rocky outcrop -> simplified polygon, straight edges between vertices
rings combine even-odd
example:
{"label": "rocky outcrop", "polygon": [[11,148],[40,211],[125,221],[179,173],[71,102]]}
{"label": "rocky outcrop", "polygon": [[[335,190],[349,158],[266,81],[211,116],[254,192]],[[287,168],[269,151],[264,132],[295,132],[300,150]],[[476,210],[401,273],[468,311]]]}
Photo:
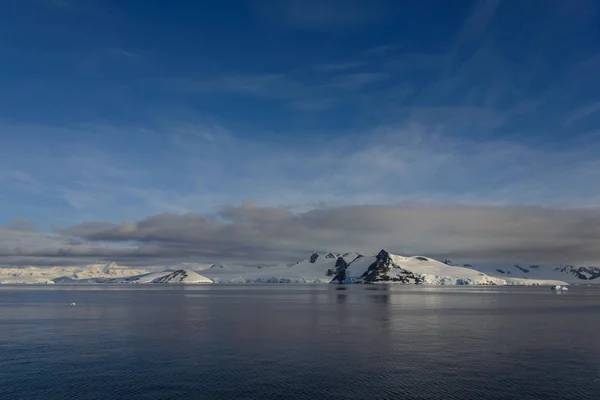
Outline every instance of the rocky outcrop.
{"label": "rocky outcrop", "polygon": [[584,280],[592,280],[600,278],[600,268],[591,266],[587,267],[576,267],[572,265],[567,265],[554,269],[564,273],[568,273],[575,276],[579,279]]}
{"label": "rocky outcrop", "polygon": [[328,269],[326,275],[329,276],[336,276],[344,274],[349,264],[346,261],[343,257],[338,257],[338,258],[335,265],[333,269]]}
{"label": "rocky outcrop", "polygon": [[[362,261],[357,267],[356,261],[362,258],[358,257],[353,261],[346,265],[339,261],[339,266],[331,283],[394,283],[417,284],[421,283],[421,279],[412,272],[401,267],[394,262],[391,256],[387,251],[381,250],[375,257],[375,261],[370,264],[366,270],[362,270],[363,266]],[[357,271],[353,271],[349,277],[348,272],[350,268],[358,269],[360,275],[357,274]]]}
{"label": "rocky outcrop", "polygon": [[365,283],[386,282],[391,282],[411,284],[417,284],[421,283],[421,279],[413,273],[402,268],[395,264],[387,251],[381,250],[378,254],[374,263],[370,265],[366,272],[361,276],[361,280]]}

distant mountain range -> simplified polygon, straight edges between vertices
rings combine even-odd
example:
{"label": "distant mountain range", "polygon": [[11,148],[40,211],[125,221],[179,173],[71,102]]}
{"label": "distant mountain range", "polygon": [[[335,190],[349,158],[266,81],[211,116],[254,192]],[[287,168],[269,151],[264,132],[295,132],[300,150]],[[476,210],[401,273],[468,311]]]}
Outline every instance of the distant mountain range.
{"label": "distant mountain range", "polygon": [[340,284],[357,283],[389,283],[443,285],[558,285],[577,283],[593,284],[600,283],[600,267],[566,265],[562,266],[520,265],[500,266],[496,265],[476,266],[469,264],[456,265],[449,260],[440,261],[427,257],[419,256],[405,257],[382,250],[378,254],[369,256],[358,253],[314,253],[302,261],[276,266],[231,266],[219,263],[213,265],[186,263],[161,272],[152,272],[147,269],[122,267],[115,263],[93,264],[83,267],[0,267],[0,283],[10,284],[31,283],[193,283],[334,283]]}

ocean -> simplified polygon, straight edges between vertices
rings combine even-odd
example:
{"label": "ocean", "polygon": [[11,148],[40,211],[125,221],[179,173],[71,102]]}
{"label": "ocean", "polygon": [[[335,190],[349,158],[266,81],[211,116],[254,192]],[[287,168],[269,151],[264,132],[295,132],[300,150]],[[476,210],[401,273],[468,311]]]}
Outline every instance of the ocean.
{"label": "ocean", "polygon": [[600,288],[571,286],[569,292],[557,293],[546,287],[460,287],[361,285],[42,285],[0,286],[0,399],[410,399],[600,399]]}

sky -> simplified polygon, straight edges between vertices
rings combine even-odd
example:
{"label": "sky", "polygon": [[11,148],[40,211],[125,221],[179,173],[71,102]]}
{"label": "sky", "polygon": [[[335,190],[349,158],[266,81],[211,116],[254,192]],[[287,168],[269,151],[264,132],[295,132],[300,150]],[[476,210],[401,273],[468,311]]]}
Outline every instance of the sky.
{"label": "sky", "polygon": [[69,265],[112,260],[124,265],[161,265],[183,261],[255,263],[293,261],[315,251],[388,251],[465,259],[579,263],[600,262],[600,6],[595,0],[458,0],[454,1],[332,0],[207,0],[203,2],[143,0],[4,0],[0,17],[0,265]]}

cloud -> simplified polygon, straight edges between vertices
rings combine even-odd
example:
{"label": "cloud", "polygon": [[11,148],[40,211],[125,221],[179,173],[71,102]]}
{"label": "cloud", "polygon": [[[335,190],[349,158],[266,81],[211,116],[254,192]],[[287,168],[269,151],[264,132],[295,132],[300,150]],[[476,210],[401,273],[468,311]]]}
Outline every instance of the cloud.
{"label": "cloud", "polygon": [[252,2],[253,8],[259,18],[264,21],[287,28],[311,31],[325,31],[329,30],[359,28],[390,19],[390,6],[391,2],[383,0],[290,0],[286,1],[266,0]]}
{"label": "cloud", "polygon": [[66,9],[72,7],[72,4],[70,0],[42,0],[42,1],[45,5],[61,9]]}
{"label": "cloud", "polygon": [[190,213],[181,215],[161,214],[138,221],[129,221],[118,224],[102,223],[86,223],[58,230],[61,235],[21,232],[17,235],[19,247],[8,248],[4,241],[0,250],[0,264],[10,260],[16,263],[36,260],[41,264],[70,260],[113,260],[132,265],[152,265],[191,261],[225,261],[241,263],[289,262],[306,257],[310,251],[357,251],[372,253],[382,248],[405,254],[420,254],[436,257],[453,257],[465,260],[553,262],[557,263],[600,262],[600,250],[597,245],[600,238],[600,209],[557,209],[538,207],[509,206],[425,205],[406,204],[385,206],[350,206],[315,209],[299,213],[276,207],[261,207],[249,201],[239,206],[228,206],[212,216]]}
{"label": "cloud", "polygon": [[216,92],[255,95],[260,96],[277,98],[286,97],[289,89],[298,85],[286,75],[281,73],[267,73],[263,74],[236,74],[216,76],[206,79],[178,78],[157,78],[149,81],[167,90],[185,92]]}
{"label": "cloud", "polygon": [[329,63],[315,65],[314,69],[318,71],[342,71],[355,69],[364,66],[366,63],[366,61],[349,61],[345,62]]}
{"label": "cloud", "polygon": [[399,46],[394,44],[383,44],[367,48],[359,53],[360,56],[369,58],[374,56],[378,56],[385,55],[389,53],[393,52],[399,48]]}
{"label": "cloud", "polygon": [[13,230],[17,231],[26,232],[34,231],[35,230],[33,222],[23,219],[17,219],[13,221],[8,225],[4,228],[8,230]]}
{"label": "cloud", "polygon": [[362,89],[366,85],[377,82],[382,81],[390,77],[390,75],[386,73],[376,72],[363,72],[361,73],[353,73],[341,75],[337,76],[331,80],[329,84],[331,87],[338,88],[350,91]]}
{"label": "cloud", "polygon": [[457,37],[455,46],[457,50],[466,45],[475,41],[480,41],[496,14],[497,10],[501,3],[501,0],[481,0],[474,3],[474,7],[471,11]]}
{"label": "cloud", "polygon": [[340,100],[333,98],[317,98],[313,99],[304,99],[294,100],[288,103],[289,107],[297,110],[308,111],[319,111],[328,110],[334,107]]}
{"label": "cloud", "polygon": [[[534,262],[597,262],[593,247],[600,189],[596,183],[600,177],[599,142],[593,138],[573,146],[551,146],[496,139],[481,135],[474,139],[462,135],[469,129],[479,133],[496,129],[504,114],[475,108],[422,108],[406,109],[405,122],[350,132],[341,137],[306,136],[295,144],[267,142],[214,122],[167,121],[144,127],[96,125],[53,128],[37,126],[6,128],[20,137],[63,137],[59,143],[33,147],[25,154],[2,148],[0,168],[8,182],[0,196],[5,214],[34,220],[42,228],[51,214],[51,224],[62,226],[52,234],[34,231],[22,224],[2,227],[0,234],[0,264],[73,264],[107,260],[129,265],[163,265],[185,261],[275,262],[302,259],[312,250],[356,250],[368,252],[384,247],[404,253],[470,259],[530,259]],[[119,142],[113,152],[101,146],[68,144],[70,138],[100,138],[108,135],[128,137],[128,146],[137,152],[123,152]],[[35,200],[18,182],[23,180],[37,183]],[[146,154],[148,142],[162,151]],[[255,202],[222,208],[226,204],[239,204],[249,198]],[[20,208],[22,202],[30,202],[28,208]]]}
{"label": "cloud", "polygon": [[596,102],[588,105],[573,111],[570,115],[565,122],[564,126],[569,126],[575,123],[580,120],[588,117],[592,115],[600,112],[600,102]]}
{"label": "cloud", "polygon": [[343,71],[353,68],[349,64],[343,65],[334,65],[318,66],[314,68],[301,69],[299,74],[302,78],[295,78],[286,73],[244,74],[223,75],[205,79],[168,78],[156,79],[149,81],[164,90],[180,92],[220,94],[230,96],[265,99],[274,101],[296,110],[307,111],[330,109],[349,100],[348,91],[360,92],[366,89],[368,85],[388,79],[391,75],[387,72],[371,71],[348,73]]}
{"label": "cloud", "polygon": [[[264,206],[286,207],[300,212],[321,201],[331,206],[352,204],[390,204],[400,200],[423,203],[536,204],[554,206],[593,206],[600,199],[600,188],[595,184],[600,170],[599,143],[593,138],[560,149],[505,140],[461,137],[457,133],[485,132],[502,126],[502,114],[471,108],[429,108],[396,109],[408,122],[405,124],[382,126],[376,129],[357,129],[337,138],[306,135],[299,144],[268,142],[235,134],[221,124],[168,122],[150,128],[108,127],[107,126],[87,127],[86,131],[98,138],[107,135],[129,136],[129,147],[141,149],[135,153],[111,151],[92,146],[49,147],[45,151],[33,149],[27,154],[3,152],[0,170],[10,171],[9,166],[20,174],[11,174],[0,200],[8,215],[35,219],[39,226],[47,226],[41,219],[52,215],[52,223],[63,225],[87,220],[117,221],[128,218],[140,219],[158,213],[210,212],[224,204],[237,203],[249,198]],[[35,198],[27,187],[14,180],[13,175],[35,181]],[[56,137],[55,129],[31,127],[34,132],[43,132],[46,137]],[[145,147],[148,142],[162,148],[149,159]],[[74,127],[72,135],[75,138],[80,131]]]}

